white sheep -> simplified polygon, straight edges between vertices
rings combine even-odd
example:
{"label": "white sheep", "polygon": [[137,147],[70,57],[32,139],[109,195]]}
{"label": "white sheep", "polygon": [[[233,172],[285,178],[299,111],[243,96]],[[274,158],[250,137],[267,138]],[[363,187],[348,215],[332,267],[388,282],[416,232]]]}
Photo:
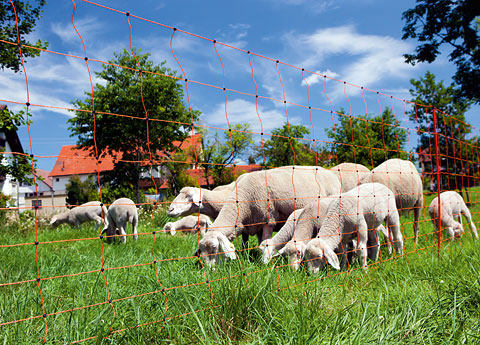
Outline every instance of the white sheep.
{"label": "white sheep", "polygon": [[212,225],[213,230],[209,230],[199,243],[198,252],[202,255],[209,266],[215,263],[219,257],[218,253],[221,249],[227,257],[235,258],[235,254],[232,249],[233,245],[229,242],[240,234],[257,235],[260,244],[263,240],[270,238],[274,228],[284,222],[295,209],[300,209],[313,200],[340,192],[340,183],[334,173],[321,167],[291,166],[262,171],[253,172],[241,176],[229,198]]}
{"label": "white sheep", "polygon": [[170,222],[166,223],[163,229],[165,231],[169,231],[172,236],[175,235],[177,230],[189,232],[195,232],[199,231],[201,236],[203,237],[211,224],[212,224],[210,218],[204,215],[195,216],[191,215],[182,218],[174,222]]}
{"label": "white sheep", "polygon": [[[472,220],[471,214],[462,197],[460,194],[454,191],[447,191],[440,194],[441,212],[441,226],[446,228],[449,235],[453,241],[455,236],[461,236],[464,232],[462,218],[462,214],[467,218],[475,238],[479,238],[476,227]],[[439,200],[437,195],[432,201],[429,207],[429,214],[432,222],[437,230],[438,232],[438,223],[439,213],[438,202]]]}
{"label": "white sheep", "polygon": [[106,232],[107,236],[107,241],[110,242],[115,240],[115,234],[118,232],[121,237],[121,242],[126,243],[126,234],[127,222],[132,224],[133,241],[138,239],[137,231],[138,217],[137,207],[134,202],[127,198],[121,198],[116,200],[109,206],[107,216],[108,226],[103,229],[102,234]]}
{"label": "white sheep", "polygon": [[412,210],[414,214],[414,229],[415,243],[417,243],[418,235],[418,225],[419,219],[423,205],[423,184],[420,176],[414,164],[410,161],[399,159],[389,159],[381,164],[361,179],[361,183],[377,182],[385,185],[394,193],[397,207],[399,214],[402,215]]}
{"label": "white sheep", "polygon": [[370,173],[369,169],[363,165],[354,163],[342,163],[329,169],[334,172],[338,177],[342,187],[340,192],[346,192],[354,188],[361,183],[360,181]]}
{"label": "white sheep", "polygon": [[101,225],[103,220],[104,227],[108,225],[107,218],[107,208],[99,201],[90,201],[74,208],[66,212],[55,215],[51,219],[50,223],[54,228],[61,224],[68,224],[72,226],[79,226],[83,223],[90,221],[95,221],[97,230]]}
{"label": "white sheep", "polygon": [[346,245],[353,240],[357,240],[356,247],[359,252],[361,266],[366,267],[367,261],[367,242],[371,242],[369,256],[375,261],[378,257],[379,244],[378,237],[378,231],[371,231],[377,228],[386,220],[388,225],[395,249],[398,254],[403,253],[403,241],[399,226],[400,222],[393,192],[383,184],[377,183],[366,183],[340,195],[337,199],[332,200],[328,207],[327,214],[316,238],[312,239],[306,246],[305,253],[305,258],[311,271],[315,274],[322,267],[324,258],[336,269],[340,269],[339,261],[335,251],[345,254]]}
{"label": "white sheep", "polygon": [[[320,202],[310,203],[299,213],[295,224],[286,225],[270,240],[264,241],[260,247],[264,254],[264,262],[267,263],[270,258],[269,254],[274,256],[287,255],[292,269],[297,270],[304,257],[306,245],[310,240],[316,236],[324,221],[327,216],[328,207],[332,201],[337,199],[341,196],[339,194],[329,196],[321,199]],[[376,228],[377,234],[381,232],[386,239],[388,239],[388,233],[382,223]],[[271,251],[266,254],[265,249],[267,244]],[[289,234],[291,236],[285,241]],[[391,247],[388,251],[391,252]]]}
{"label": "white sheep", "polygon": [[217,217],[221,209],[230,195],[235,185],[235,181],[230,184],[218,187],[211,191],[207,189],[202,189],[195,187],[185,187],[181,189],[179,193],[169,206],[168,215],[172,217],[177,217],[190,215],[194,213],[201,213],[213,219]]}

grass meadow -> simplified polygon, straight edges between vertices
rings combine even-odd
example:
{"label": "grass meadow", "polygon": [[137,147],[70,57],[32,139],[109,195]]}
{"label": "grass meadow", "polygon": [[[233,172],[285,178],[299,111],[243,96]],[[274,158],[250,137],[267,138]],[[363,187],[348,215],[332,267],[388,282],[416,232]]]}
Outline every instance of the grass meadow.
{"label": "grass meadow", "polygon": [[[405,256],[390,256],[382,247],[381,260],[371,264],[367,274],[356,263],[349,271],[325,270],[318,275],[312,275],[304,270],[295,272],[289,269],[286,258],[276,258],[268,265],[260,264],[255,250],[239,252],[239,260],[222,263],[213,270],[203,267],[193,255],[198,241],[197,235],[179,234],[172,236],[159,231],[168,219],[163,210],[156,213],[154,235],[151,215],[141,216],[139,241],[135,242],[128,236],[126,245],[102,243],[91,223],[80,228],[39,226],[37,240],[34,226],[6,226],[0,234],[0,344],[42,344],[46,333],[46,344],[66,344],[78,342],[84,344],[474,344],[480,343],[480,241],[475,241],[468,226],[464,222],[466,233],[458,242],[444,240],[438,256],[436,234],[425,209],[420,225],[420,237],[417,247],[413,245],[412,215],[402,218],[405,247]],[[478,200],[473,200],[472,212],[475,220],[480,220]],[[258,244],[253,236],[249,246],[254,247]],[[428,206],[432,197],[427,196],[424,204]],[[37,256],[38,260],[39,283],[37,281]]]}

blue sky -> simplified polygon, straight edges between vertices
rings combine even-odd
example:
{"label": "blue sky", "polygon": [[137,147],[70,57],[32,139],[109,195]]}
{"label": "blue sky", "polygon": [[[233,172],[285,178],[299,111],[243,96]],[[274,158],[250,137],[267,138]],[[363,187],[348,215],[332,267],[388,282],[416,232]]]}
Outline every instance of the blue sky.
{"label": "blue sky", "polygon": [[[360,86],[402,99],[409,99],[410,78],[418,79],[429,69],[448,85],[455,70],[444,53],[435,63],[410,66],[403,62],[402,54],[412,52],[416,45],[415,41],[402,41],[402,12],[415,6],[415,1],[337,0],[314,1],[300,0],[214,1],[119,1],[98,1],[106,6],[208,38],[271,58],[275,61],[250,56],[260,97],[258,107],[265,134],[283,124],[288,118],[291,123],[302,124],[315,131],[315,139],[326,140],[324,128],[331,127],[336,118],[331,116],[329,110],[352,109],[352,114],[378,113],[380,108],[391,107],[403,126],[412,127],[405,114],[406,109],[403,102],[371,92],[361,92]],[[217,44],[217,53],[212,42],[176,31],[173,40],[173,49],[183,68],[188,79],[221,87],[224,76],[226,87],[240,92],[227,92],[227,115],[230,123],[249,122],[256,133],[261,131],[255,107],[255,98],[241,93],[256,94],[248,54]],[[90,81],[84,60],[44,53],[38,58],[29,60],[26,64],[31,103],[70,108],[70,101],[83,97],[83,92],[90,89]],[[76,0],[74,22],[85,43],[88,58],[107,61],[124,48],[129,49],[130,29],[126,16],[80,0]],[[34,155],[49,157],[38,159],[38,168],[51,170],[62,145],[75,144],[75,139],[69,136],[67,121],[73,114],[64,110],[31,107],[33,123],[30,128]],[[50,50],[84,57],[83,46],[72,25],[73,1],[49,1],[31,39],[48,40]],[[133,45],[151,53],[154,62],[167,61],[167,66],[179,71],[170,49],[171,29],[130,17]],[[192,107],[202,112],[200,122],[207,126],[227,128],[224,91],[189,82],[189,94]],[[26,103],[25,75],[3,70],[0,74],[1,99]],[[309,73],[282,64],[276,65],[275,60],[347,82],[347,86],[340,82]],[[478,128],[480,124],[475,106],[467,115],[467,121]],[[24,149],[31,151],[26,128],[22,128],[19,133]],[[321,109],[312,111],[312,122],[308,110],[291,104],[308,105],[308,91],[310,91],[310,106]],[[416,139],[412,132],[407,150],[416,147]],[[89,66],[92,71],[101,70],[101,64],[91,61]],[[18,110],[18,106],[6,103],[11,109]],[[288,103],[285,110],[283,92]]]}

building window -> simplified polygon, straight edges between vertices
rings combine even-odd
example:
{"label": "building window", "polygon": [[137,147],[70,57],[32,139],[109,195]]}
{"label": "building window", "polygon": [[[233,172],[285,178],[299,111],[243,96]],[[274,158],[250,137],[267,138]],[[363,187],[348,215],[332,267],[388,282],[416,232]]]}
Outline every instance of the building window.
{"label": "building window", "polygon": [[36,207],[34,206],[38,205],[38,207],[41,207],[42,205],[42,200],[38,200],[38,204],[37,204],[37,200],[32,200],[32,207]]}
{"label": "building window", "polygon": [[56,182],[59,182],[59,178],[56,178]]}

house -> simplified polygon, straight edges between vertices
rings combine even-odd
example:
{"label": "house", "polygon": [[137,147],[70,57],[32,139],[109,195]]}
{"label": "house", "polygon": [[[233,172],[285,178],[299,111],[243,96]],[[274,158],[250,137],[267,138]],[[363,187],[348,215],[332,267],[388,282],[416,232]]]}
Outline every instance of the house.
{"label": "house", "polygon": [[[58,213],[59,209],[65,210],[65,199],[61,196],[56,195],[53,188],[52,178],[48,176],[49,172],[45,170],[36,168],[35,177],[36,186],[30,183],[22,182],[19,185],[18,201],[19,211],[22,212],[29,209],[33,209],[37,205],[39,206],[38,215],[53,215],[54,213]],[[33,180],[33,176],[29,175],[28,177]]]}
{"label": "house", "polygon": [[[52,186],[57,198],[62,199],[61,205],[66,205],[66,201],[67,195],[66,186],[72,176],[77,175],[81,181],[85,181],[89,176],[93,176],[95,181],[97,178],[97,174],[113,170],[116,162],[115,158],[111,155],[107,155],[98,162],[91,154],[90,150],[78,148],[76,145],[64,145],[61,149],[54,166],[52,170],[48,176],[52,179]],[[187,151],[190,147],[199,145],[202,135],[196,134],[189,137],[182,142],[174,140],[173,145],[177,146],[182,151]],[[153,169],[153,177],[158,181],[164,179],[165,172],[163,167],[160,164]],[[151,176],[149,170],[141,174],[140,181],[147,180],[151,181]],[[160,153],[160,157],[167,157],[166,153]],[[191,168],[195,167],[193,162],[190,165]]]}
{"label": "house", "polygon": [[[16,130],[12,129],[0,128],[0,149],[2,153],[0,164],[7,167],[13,159],[15,154],[24,154],[24,151],[17,133]],[[10,197],[7,203],[7,207],[18,207],[18,191],[19,185],[17,179],[10,174],[6,174],[0,173],[0,189],[1,193]],[[8,109],[6,105],[0,105],[0,113]]]}

